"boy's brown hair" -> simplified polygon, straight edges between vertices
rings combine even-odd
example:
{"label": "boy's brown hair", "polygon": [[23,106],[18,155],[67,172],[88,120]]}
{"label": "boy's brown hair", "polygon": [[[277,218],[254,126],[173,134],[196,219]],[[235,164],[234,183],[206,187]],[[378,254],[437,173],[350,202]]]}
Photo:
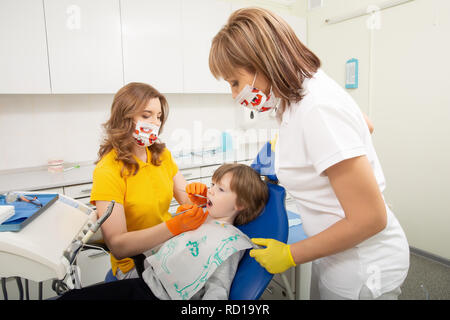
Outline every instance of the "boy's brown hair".
{"label": "boy's brown hair", "polygon": [[239,164],[224,164],[217,169],[213,174],[212,181],[219,182],[225,174],[230,173],[232,174],[230,185],[230,189],[236,194],[236,205],[245,208],[238,212],[234,221],[234,225],[241,225],[246,224],[257,218],[265,206],[269,197],[268,187],[265,182],[263,182],[257,172],[247,165]]}

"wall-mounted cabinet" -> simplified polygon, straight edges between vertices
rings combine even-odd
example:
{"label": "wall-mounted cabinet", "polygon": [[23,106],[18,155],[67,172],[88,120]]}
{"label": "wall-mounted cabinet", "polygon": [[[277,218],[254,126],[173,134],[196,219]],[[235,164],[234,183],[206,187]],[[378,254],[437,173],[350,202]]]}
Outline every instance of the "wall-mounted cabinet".
{"label": "wall-mounted cabinet", "polygon": [[0,3],[0,94],[20,94],[51,93],[48,62],[44,13],[43,5],[42,1],[30,0],[2,0]]}
{"label": "wall-mounted cabinet", "polygon": [[123,84],[120,12],[119,0],[44,0],[50,69],[52,88],[52,93],[115,93]]}
{"label": "wall-mounted cabinet", "polygon": [[144,82],[150,84],[163,93],[230,93],[227,82],[216,80],[210,73],[208,60],[212,39],[226,22],[232,11],[232,3],[218,0],[174,0],[168,1],[130,0],[1,0],[0,5],[0,93],[114,93],[125,84],[131,82]]}
{"label": "wall-mounted cabinet", "polygon": [[153,85],[160,91],[167,93],[228,93],[229,90],[225,83],[217,81],[211,74],[209,70],[208,59],[212,39],[226,21],[231,11],[231,4],[212,0],[175,0],[163,2],[159,1],[137,0],[121,0],[122,27],[125,83],[136,81],[145,82]]}
{"label": "wall-mounted cabinet", "polygon": [[[183,27],[182,31],[183,39],[183,75],[184,91],[191,93],[230,93],[230,89],[227,83],[223,80],[219,81],[214,78],[211,73],[209,67],[209,53],[211,46],[212,39],[217,33],[226,23],[231,12],[231,4],[223,1],[199,0],[182,0],[182,23]],[[203,12],[207,12],[207,14],[200,14]]]}
{"label": "wall-mounted cabinet", "polygon": [[183,46],[182,48],[181,0],[161,1],[135,0],[120,0],[121,8],[124,66],[125,83],[134,82],[144,82],[150,84],[160,91],[166,93],[183,93],[182,58]]}

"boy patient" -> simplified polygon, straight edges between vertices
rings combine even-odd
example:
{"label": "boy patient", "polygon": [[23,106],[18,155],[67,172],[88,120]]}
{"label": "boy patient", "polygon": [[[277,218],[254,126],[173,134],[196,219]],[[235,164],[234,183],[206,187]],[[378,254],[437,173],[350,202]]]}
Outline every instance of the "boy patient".
{"label": "boy patient", "polygon": [[[147,258],[145,262],[147,267],[141,276],[158,299],[228,299],[229,291],[240,260],[246,249],[253,247],[251,240],[234,226],[248,223],[253,220],[261,213],[268,199],[268,193],[267,186],[253,169],[245,165],[237,164],[225,164],[218,168],[213,175],[210,190],[202,183],[193,183],[187,186],[186,190],[191,201],[197,205],[206,205],[208,217],[204,224],[197,229],[179,235],[166,242],[160,247],[158,252]],[[178,213],[193,206],[186,205],[179,208]],[[164,259],[172,254],[172,264]],[[206,196],[207,199],[194,196],[196,195]],[[177,273],[172,277],[171,272]]]}
{"label": "boy patient", "polygon": [[[195,230],[185,232],[176,236],[157,247],[144,253],[147,257],[144,262],[145,269],[142,274],[142,278],[122,280],[68,292],[60,298],[67,299],[120,299],[201,300],[228,299],[230,288],[240,260],[247,249],[254,247],[249,238],[234,226],[248,223],[257,218],[262,211],[268,199],[268,188],[257,173],[250,167],[242,164],[224,164],[214,172],[210,189],[200,183],[191,183],[186,187],[186,191],[194,205],[183,205],[178,208],[177,213],[188,210],[199,210],[199,206],[206,206],[208,216],[204,224]],[[207,199],[195,196],[203,196]]]}

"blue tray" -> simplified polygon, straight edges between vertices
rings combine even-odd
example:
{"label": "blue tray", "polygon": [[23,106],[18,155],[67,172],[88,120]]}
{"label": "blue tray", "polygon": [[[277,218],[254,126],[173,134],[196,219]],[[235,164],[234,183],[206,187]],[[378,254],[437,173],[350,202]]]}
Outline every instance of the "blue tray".
{"label": "blue tray", "polygon": [[39,207],[33,204],[22,201],[16,201],[12,203],[6,203],[5,195],[0,195],[0,205],[13,205],[15,208],[15,214],[7,220],[0,225],[0,232],[5,231],[12,231],[16,232],[21,230],[23,228],[43,212],[53,204],[59,198],[59,194],[39,194],[25,193],[25,195],[32,197],[37,196],[38,200],[42,203],[43,207]]}

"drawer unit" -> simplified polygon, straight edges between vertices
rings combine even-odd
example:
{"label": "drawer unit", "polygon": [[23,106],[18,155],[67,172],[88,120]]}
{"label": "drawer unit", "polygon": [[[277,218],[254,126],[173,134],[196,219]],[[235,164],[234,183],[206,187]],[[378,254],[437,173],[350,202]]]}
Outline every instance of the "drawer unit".
{"label": "drawer unit", "polygon": [[205,184],[208,188],[211,187],[212,177],[202,177],[201,179],[201,183]]}
{"label": "drawer unit", "polygon": [[254,159],[252,159],[248,160],[238,161],[238,163],[248,165],[246,166],[250,166],[254,161]]}
{"label": "drawer unit", "polygon": [[63,187],[58,187],[60,188],[56,188],[42,189],[38,190],[39,193],[55,193],[64,194],[64,190]]}
{"label": "drawer unit", "polygon": [[201,171],[199,167],[195,167],[197,168],[184,169],[180,170],[181,174],[183,175],[186,180],[190,180],[199,179],[201,176]]}
{"label": "drawer unit", "polygon": [[201,177],[203,178],[207,177],[211,177],[214,173],[221,165],[212,165],[214,166],[210,166],[202,167],[200,168],[201,172]]}
{"label": "drawer unit", "polygon": [[90,195],[89,197],[79,198],[76,200],[91,208],[95,209],[95,206],[90,203]]}
{"label": "drawer unit", "polygon": [[92,189],[92,183],[88,183],[90,184],[84,184],[64,187],[64,194],[67,196],[75,199],[89,197]]}

